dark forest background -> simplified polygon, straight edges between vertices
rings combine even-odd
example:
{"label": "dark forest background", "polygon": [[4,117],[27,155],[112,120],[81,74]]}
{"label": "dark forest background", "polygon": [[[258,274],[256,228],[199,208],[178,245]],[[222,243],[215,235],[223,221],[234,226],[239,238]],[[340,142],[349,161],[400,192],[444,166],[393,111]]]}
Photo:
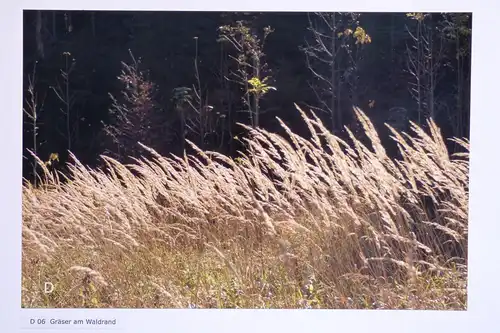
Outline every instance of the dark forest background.
{"label": "dark forest background", "polygon": [[[360,131],[351,108],[357,105],[369,116],[379,131],[390,152],[395,153],[395,147],[391,146],[384,123],[390,124],[398,129],[408,130],[408,119],[424,126],[426,118],[433,118],[441,128],[445,137],[469,137],[471,58],[471,14],[459,13],[290,13],[152,12],[24,11],[24,126],[23,135],[24,177],[30,179],[34,171],[32,151],[44,161],[59,162],[59,169],[68,159],[69,150],[85,164],[99,167],[101,154],[111,155],[121,160],[144,153],[138,141],[164,154],[180,154],[191,149],[186,140],[192,141],[201,148],[235,156],[238,150],[244,150],[240,140],[246,131],[239,123],[281,132],[277,116],[295,132],[306,133],[295,103],[305,110],[313,110],[338,136],[347,137],[344,126]],[[450,153],[457,148],[449,142]]]}

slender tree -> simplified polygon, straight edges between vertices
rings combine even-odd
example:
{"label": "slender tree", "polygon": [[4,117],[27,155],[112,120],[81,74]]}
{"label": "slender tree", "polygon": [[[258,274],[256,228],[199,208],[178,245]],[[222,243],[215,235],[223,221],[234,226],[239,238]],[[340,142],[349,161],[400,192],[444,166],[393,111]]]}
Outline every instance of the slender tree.
{"label": "slender tree", "polygon": [[154,83],[148,78],[144,70],[141,69],[141,59],[136,59],[130,50],[131,64],[122,62],[122,70],[118,78],[122,85],[122,89],[121,94],[118,98],[110,94],[112,105],[110,109],[111,123],[104,125],[104,130],[107,135],[111,137],[118,151],[111,150],[110,152],[120,158],[126,158],[130,156],[138,156],[138,142],[142,143],[156,149],[162,148],[166,139],[161,130],[162,126],[162,122],[159,116],[160,112],[159,107],[154,98],[156,87]]}
{"label": "slender tree", "polygon": [[453,93],[455,101],[455,107],[453,112],[449,112],[448,119],[451,123],[453,128],[454,136],[461,137],[468,135],[468,128],[466,119],[469,115],[470,104],[468,91],[470,90],[470,70],[466,71],[468,60],[470,61],[471,48],[470,39],[471,34],[470,21],[470,14],[464,13],[445,13],[443,16],[443,26],[442,33],[450,45],[450,53],[454,55],[450,59],[449,65],[453,69],[456,82]]}
{"label": "slender tree", "polygon": [[36,30],[35,35],[36,39],[37,49],[38,56],[42,59],[45,57],[44,46],[42,33],[43,19],[43,15],[42,11],[38,10],[36,12],[36,21],[35,28]]}
{"label": "slender tree", "polygon": [[263,96],[270,90],[275,90],[275,88],[267,84],[272,79],[266,72],[268,68],[267,64],[264,59],[265,55],[264,51],[264,46],[266,39],[274,30],[270,27],[263,28],[263,33],[260,39],[255,32],[242,21],[237,21],[235,25],[230,25],[219,27],[219,41],[226,42],[233,46],[236,51],[236,56],[229,55],[237,66],[237,70],[231,72],[228,79],[236,83],[242,87],[244,93],[243,100],[248,112],[252,127],[258,127],[261,113],[260,102]]}
{"label": "slender tree", "polygon": [[342,96],[341,91],[343,85],[347,85],[351,98],[351,104],[358,104],[358,85],[359,63],[361,59],[362,49],[364,45],[371,43],[371,37],[359,24],[360,13],[342,13],[333,12],[329,13],[320,13],[308,14],[310,37],[306,39],[305,46],[301,47],[306,57],[306,64],[313,77],[313,81],[309,84],[317,99],[318,105],[311,107],[329,114],[331,131],[335,131],[340,129],[343,123],[341,105]]}
{"label": "slender tree", "polygon": [[[30,125],[32,133],[32,153],[36,156],[38,156],[38,150],[39,144],[38,140],[39,130],[39,120],[40,114],[43,108],[43,100],[40,106],[39,103],[39,98],[35,88],[36,82],[36,63],[35,63],[32,74],[28,76],[28,87],[27,92],[28,96],[25,100],[26,107],[22,110],[28,119],[28,124]],[[37,166],[38,164],[35,160],[32,165],[32,169],[34,180],[35,187],[37,184]]]}
{"label": "slender tree", "polygon": [[443,59],[444,45],[444,39],[434,20],[433,14],[429,13],[407,13],[413,24],[405,26],[411,41],[407,46],[408,65],[407,69],[412,79],[409,83],[409,90],[413,98],[417,104],[417,113],[418,123],[421,124],[428,118],[436,119],[436,106],[437,102],[436,89],[438,83],[442,76],[441,68]]}
{"label": "slender tree", "polygon": [[65,132],[63,135],[67,142],[67,149],[71,152],[72,146],[72,109],[76,101],[76,95],[71,90],[71,75],[75,67],[76,63],[73,57],[70,61],[71,53],[69,52],[63,52],[63,56],[65,61],[65,65],[64,70],[60,70],[60,75],[62,79],[62,84],[56,79],[56,85],[51,87],[54,92],[57,96],[59,100],[64,106],[59,110],[64,114],[65,120]]}

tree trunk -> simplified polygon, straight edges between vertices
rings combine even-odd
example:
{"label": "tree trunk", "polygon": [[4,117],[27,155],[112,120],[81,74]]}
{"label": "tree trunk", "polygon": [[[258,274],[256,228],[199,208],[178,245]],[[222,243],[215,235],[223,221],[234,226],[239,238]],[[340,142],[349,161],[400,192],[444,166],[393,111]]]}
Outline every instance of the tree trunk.
{"label": "tree trunk", "polygon": [[330,110],[332,126],[331,131],[334,132],[340,125],[340,112],[336,109],[335,100],[335,95],[336,91],[335,87],[336,73],[335,69],[336,65],[335,57],[336,53],[336,33],[335,29],[336,25],[336,14],[334,11],[331,16],[332,20],[331,51],[332,56],[331,65],[331,77],[330,81],[331,87],[331,93]]}
{"label": "tree trunk", "polygon": [[456,43],[457,69],[457,116],[458,116],[455,135],[458,137],[462,137],[463,121],[462,117],[463,115],[462,95],[463,85],[462,62],[460,51],[459,31],[457,26],[456,33]]}
{"label": "tree trunk", "polygon": [[70,68],[69,70],[68,56],[65,56],[66,65],[66,69],[65,88],[66,86],[65,93],[66,115],[66,126],[67,136],[68,146],[68,150],[71,151],[72,147],[71,143],[72,139],[71,134],[71,117],[69,89],[70,89],[69,85],[70,73],[69,74]]}
{"label": "tree trunk", "polygon": [[[260,105],[260,97],[258,92],[255,92],[253,96],[254,96],[254,127],[258,127],[259,125]],[[257,56],[255,56],[253,61],[254,71],[254,77],[258,78],[260,81],[260,62]]]}
{"label": "tree trunk", "polygon": [[428,107],[429,117],[435,120],[434,98],[435,78],[434,62],[433,41],[433,29],[432,16],[430,22],[430,27],[428,37],[429,48],[428,52],[429,62],[429,86]]}
{"label": "tree trunk", "polygon": [[422,22],[418,21],[417,26],[417,74],[416,72],[417,80],[417,95],[418,101],[417,99],[418,107],[418,124],[421,125],[422,103],[421,83],[422,65],[422,58],[421,35],[421,23]]}
{"label": "tree trunk", "polygon": [[185,151],[185,123],[186,125],[185,116],[185,112],[184,108],[181,108],[180,112],[180,116],[181,120],[180,126],[181,136],[180,134],[181,140],[181,155],[184,155]]}
{"label": "tree trunk", "polygon": [[36,30],[35,35],[36,39],[37,51],[38,56],[42,59],[44,58],[44,47],[42,37],[42,32],[43,18],[42,13],[39,9],[36,13],[36,25],[35,23]]}
{"label": "tree trunk", "polygon": [[56,11],[52,11],[52,33],[54,41],[58,40],[57,39],[57,13]]}
{"label": "tree trunk", "polygon": [[[391,13],[391,20],[390,39],[390,48],[391,64],[394,62],[394,56],[395,38],[395,30],[396,32],[395,23],[395,13]],[[395,67],[391,66],[391,70],[394,71],[394,68]]]}
{"label": "tree trunk", "polygon": [[92,36],[95,37],[96,35],[96,21],[95,14],[93,11],[91,14],[91,20]]}

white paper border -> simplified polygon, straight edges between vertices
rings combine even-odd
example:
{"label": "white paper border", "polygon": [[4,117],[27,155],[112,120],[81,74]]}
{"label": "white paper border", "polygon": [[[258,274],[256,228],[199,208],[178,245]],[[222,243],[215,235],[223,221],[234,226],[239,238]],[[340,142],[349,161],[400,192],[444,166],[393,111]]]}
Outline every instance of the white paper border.
{"label": "white paper border", "polygon": [[[230,0],[183,0],[174,2],[155,0],[122,0],[118,1],[92,0],[83,1],[41,0],[25,1],[5,0],[0,11],[0,116],[0,143],[3,148],[0,166],[0,218],[3,227],[0,241],[2,264],[0,279],[0,331],[5,332],[19,332],[30,317],[61,318],[116,317],[120,323],[116,329],[125,332],[307,332],[455,332],[500,332],[499,265],[496,250],[500,233],[499,160],[500,145],[495,135],[500,129],[500,111],[497,107],[500,93],[497,82],[500,78],[498,26],[500,9],[498,1],[444,0],[363,0],[335,2],[331,0],[283,1],[254,0],[246,3]],[[111,10],[195,10],[218,11],[351,11],[405,12],[426,11],[473,12],[471,118],[471,160],[468,307],[467,311],[323,310],[151,310],[143,309],[125,310],[21,309],[21,216],[22,142],[22,19],[22,9]],[[70,329],[58,329],[53,332],[64,332]]]}

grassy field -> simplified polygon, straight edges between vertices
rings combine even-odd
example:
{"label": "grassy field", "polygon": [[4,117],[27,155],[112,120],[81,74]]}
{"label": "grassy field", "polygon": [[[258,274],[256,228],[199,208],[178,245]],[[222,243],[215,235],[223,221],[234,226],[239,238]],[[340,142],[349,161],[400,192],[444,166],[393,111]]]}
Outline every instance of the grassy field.
{"label": "grassy field", "polygon": [[[23,282],[22,303],[24,307],[181,308],[339,308],[364,309],[466,309],[468,206],[468,153],[449,156],[439,129],[431,121],[426,131],[413,124],[411,134],[392,132],[403,156],[397,160],[388,157],[371,123],[361,111],[356,111],[370,145],[365,145],[353,135],[348,143],[332,135],[314,115],[307,115],[299,110],[310,130],[309,138],[298,137],[284,125],[285,137],[256,128],[245,141],[248,152],[235,160],[213,152],[200,152],[184,158],[162,157],[146,147],[149,155],[127,166],[104,156],[107,166],[104,170],[86,168],[73,156],[69,181],[61,182],[46,169],[42,176],[43,184],[35,188],[27,182],[23,187]],[[50,295],[42,292],[45,280],[56,287]],[[457,140],[467,153],[469,149],[467,140]]]}

